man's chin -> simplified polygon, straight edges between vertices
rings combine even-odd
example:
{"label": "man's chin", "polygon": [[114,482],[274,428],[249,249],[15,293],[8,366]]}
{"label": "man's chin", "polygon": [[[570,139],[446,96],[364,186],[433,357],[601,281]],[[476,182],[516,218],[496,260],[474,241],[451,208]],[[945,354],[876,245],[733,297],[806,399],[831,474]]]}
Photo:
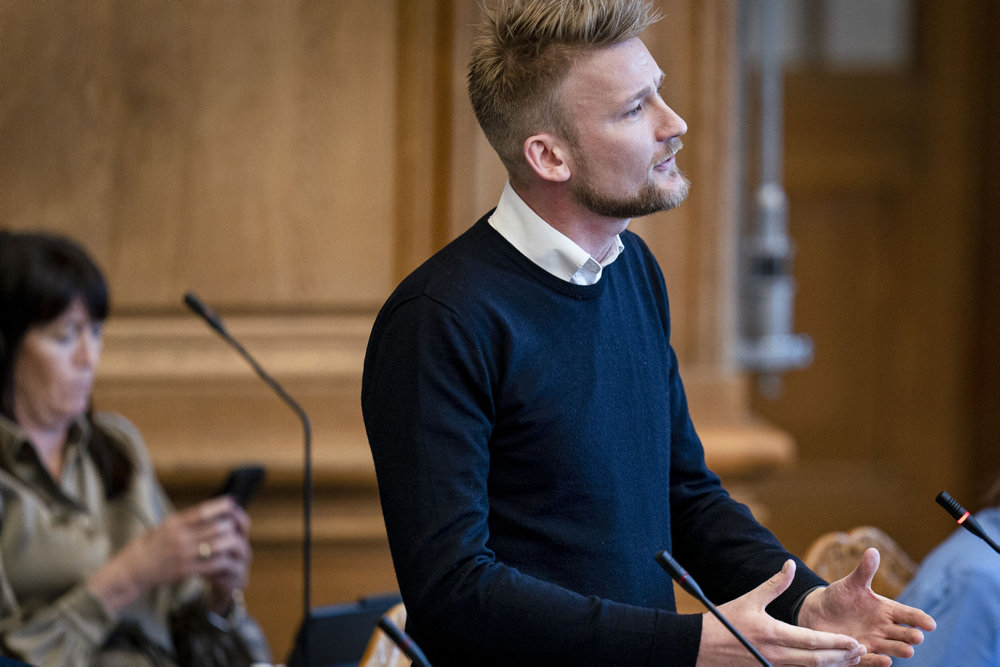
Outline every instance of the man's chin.
{"label": "man's chin", "polygon": [[665,193],[664,200],[666,205],[664,210],[669,210],[677,207],[687,198],[690,187],[690,182],[678,170],[673,173],[674,177]]}
{"label": "man's chin", "polygon": [[674,172],[673,177],[667,183],[659,184],[648,181],[640,191],[630,198],[611,198],[599,196],[593,190],[580,190],[573,193],[576,202],[596,214],[616,219],[637,218],[672,209],[682,203],[688,194],[689,182],[680,172]]}

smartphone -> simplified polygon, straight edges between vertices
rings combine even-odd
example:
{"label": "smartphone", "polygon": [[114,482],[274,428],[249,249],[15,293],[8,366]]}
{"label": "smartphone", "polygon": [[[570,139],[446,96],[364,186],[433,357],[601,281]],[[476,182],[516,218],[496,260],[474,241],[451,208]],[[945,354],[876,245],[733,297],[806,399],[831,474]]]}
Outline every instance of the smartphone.
{"label": "smartphone", "polygon": [[243,465],[231,470],[222,486],[214,493],[213,497],[225,495],[232,496],[241,507],[245,508],[257,491],[262,483],[266,474],[264,467],[257,465]]}

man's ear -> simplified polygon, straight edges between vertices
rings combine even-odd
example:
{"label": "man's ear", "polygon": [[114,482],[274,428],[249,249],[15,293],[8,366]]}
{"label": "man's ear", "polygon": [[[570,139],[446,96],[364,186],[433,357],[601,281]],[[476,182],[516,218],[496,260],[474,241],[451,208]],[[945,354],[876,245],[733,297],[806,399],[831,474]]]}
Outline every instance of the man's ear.
{"label": "man's ear", "polygon": [[568,154],[562,143],[555,135],[545,133],[530,136],[525,140],[523,150],[525,158],[529,165],[538,176],[544,180],[552,182],[565,182],[570,178],[571,170],[566,158]]}

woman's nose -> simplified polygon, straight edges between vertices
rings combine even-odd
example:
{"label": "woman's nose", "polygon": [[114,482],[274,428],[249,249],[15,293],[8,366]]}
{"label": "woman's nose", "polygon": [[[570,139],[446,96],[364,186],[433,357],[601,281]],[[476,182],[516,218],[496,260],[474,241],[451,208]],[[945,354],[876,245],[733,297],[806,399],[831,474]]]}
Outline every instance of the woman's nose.
{"label": "woman's nose", "polygon": [[92,367],[96,366],[99,359],[103,340],[101,332],[96,332],[87,326],[79,337],[75,355],[76,363],[83,367]]}

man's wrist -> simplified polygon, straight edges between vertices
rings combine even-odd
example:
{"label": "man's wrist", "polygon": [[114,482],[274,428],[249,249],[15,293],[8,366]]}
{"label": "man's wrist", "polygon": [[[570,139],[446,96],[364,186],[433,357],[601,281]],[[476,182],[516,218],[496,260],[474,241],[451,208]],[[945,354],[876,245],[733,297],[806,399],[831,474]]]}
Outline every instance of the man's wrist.
{"label": "man's wrist", "polygon": [[[792,624],[804,627],[809,627],[809,612],[807,600],[812,594],[817,593],[825,589],[825,586],[816,586],[805,591],[796,601],[792,607],[791,612]],[[806,614],[803,620],[801,613],[805,607]]]}

